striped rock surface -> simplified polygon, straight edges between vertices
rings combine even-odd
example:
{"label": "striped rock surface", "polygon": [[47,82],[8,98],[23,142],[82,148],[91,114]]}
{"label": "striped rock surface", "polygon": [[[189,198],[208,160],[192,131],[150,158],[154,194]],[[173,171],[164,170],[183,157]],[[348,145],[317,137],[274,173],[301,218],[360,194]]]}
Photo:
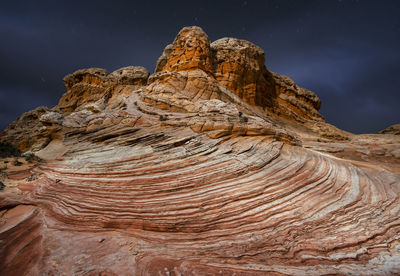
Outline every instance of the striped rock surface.
{"label": "striped rock surface", "polygon": [[[114,81],[112,86],[101,89],[109,91],[104,99],[99,88],[93,103],[76,104],[69,113],[56,108],[42,116],[41,121],[50,141],[34,153],[44,160],[30,163],[20,159],[22,165],[5,158],[0,177],[5,187],[0,193],[0,275],[395,275],[400,273],[400,137],[392,134],[355,135],[339,130],[325,123],[316,110],[320,100],[311,92],[302,90],[285,78],[287,96],[298,95],[304,102],[304,109],[292,118],[288,109],[282,110],[282,118],[275,110],[285,104],[283,99],[269,99],[268,104],[278,103],[273,109],[263,109],[246,94],[250,89],[239,89],[240,78],[234,74],[236,88],[232,90],[217,79],[229,80],[224,74],[236,66],[220,69],[218,79],[213,76],[211,59],[203,53],[213,52],[200,30],[200,39],[178,44],[191,49],[183,51],[173,45],[160,59],[157,72],[143,84],[144,70],[132,67],[118,72],[130,75],[121,83]],[[82,95],[77,86],[62,98],[82,102],[74,96]],[[87,70],[69,77],[79,82],[79,76],[90,82]],[[105,74],[95,77],[96,82],[113,79]],[[126,84],[129,79],[137,79],[136,74],[140,74],[140,83]],[[257,79],[257,89],[268,83],[263,79]],[[301,113],[313,106],[313,111],[307,116]],[[176,41],[182,42],[184,31]],[[97,84],[84,85],[91,89]],[[182,62],[175,66],[171,60]],[[266,76],[264,71],[256,76]],[[195,53],[192,61],[189,53]],[[223,51],[228,54],[237,50]]]}

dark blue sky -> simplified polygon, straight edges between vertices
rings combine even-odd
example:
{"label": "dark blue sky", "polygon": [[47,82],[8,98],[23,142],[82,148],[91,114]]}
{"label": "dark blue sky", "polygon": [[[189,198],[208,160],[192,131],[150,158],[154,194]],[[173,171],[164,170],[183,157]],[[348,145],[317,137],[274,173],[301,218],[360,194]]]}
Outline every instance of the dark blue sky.
{"label": "dark blue sky", "polygon": [[148,3],[144,1],[15,1],[3,1],[0,5],[0,58],[1,62],[0,77],[0,131],[22,113],[41,105],[54,106],[65,90],[61,77],[80,68],[99,67],[112,71],[121,67],[131,65],[142,65],[152,72],[165,46],[171,42],[182,27],[192,25],[201,26],[208,34],[211,41],[227,36],[250,40],[266,51],[266,65],[269,70],[292,77],[297,84],[315,92],[322,100],[321,112],[329,122],[343,129],[357,133],[373,133],[395,123],[400,123],[400,1],[333,1],[328,0],[312,1],[295,0],[291,1],[152,1]]}

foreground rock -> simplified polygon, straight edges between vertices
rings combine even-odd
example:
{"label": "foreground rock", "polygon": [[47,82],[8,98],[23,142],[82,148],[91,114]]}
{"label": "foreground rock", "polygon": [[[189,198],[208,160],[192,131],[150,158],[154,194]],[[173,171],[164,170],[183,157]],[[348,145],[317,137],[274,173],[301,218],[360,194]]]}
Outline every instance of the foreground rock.
{"label": "foreground rock", "polygon": [[[1,179],[4,187],[0,194],[1,219],[0,270],[6,275],[326,275],[392,275],[400,272],[400,137],[393,135],[353,135],[327,124],[318,112],[321,103],[313,92],[299,87],[290,79],[268,71],[264,64],[264,52],[251,42],[226,37],[212,43],[199,27],[189,27],[182,30],[158,60],[156,72],[150,76],[143,67],[126,67],[109,74],[104,70],[95,68],[80,70],[64,78],[67,91],[54,109],[42,108],[21,116],[0,137],[0,141],[10,141],[23,151],[32,150],[37,158],[8,157],[2,160]],[[33,127],[24,130],[26,122]]]}

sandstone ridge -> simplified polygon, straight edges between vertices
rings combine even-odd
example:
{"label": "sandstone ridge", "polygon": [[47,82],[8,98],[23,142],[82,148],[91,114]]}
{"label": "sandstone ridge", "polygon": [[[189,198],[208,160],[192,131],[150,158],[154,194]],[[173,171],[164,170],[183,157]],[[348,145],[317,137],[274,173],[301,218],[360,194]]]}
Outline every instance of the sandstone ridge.
{"label": "sandstone ridge", "polygon": [[157,63],[156,72],[178,72],[196,70],[202,70],[220,85],[230,90],[247,103],[269,109],[278,114],[282,114],[287,118],[299,121],[304,121],[304,119],[323,120],[321,115],[317,112],[320,107],[320,102],[317,96],[310,91],[299,88],[291,80],[269,72],[265,66],[265,54],[261,48],[248,41],[232,38],[222,38],[210,44],[208,37],[200,27],[185,27],[177,36],[173,43],[167,46]]}
{"label": "sandstone ridge", "polygon": [[233,38],[223,38],[212,42],[200,27],[184,27],[158,59],[154,74],[139,66],[124,67],[111,73],[99,68],[82,69],[66,76],[64,80],[67,91],[54,108],[41,107],[21,115],[0,136],[3,147],[18,147],[24,154],[13,148],[6,149],[0,164],[0,274],[9,275],[393,275],[400,274],[400,136],[396,135],[397,125],[387,129],[380,134],[353,135],[326,123],[318,111],[322,103],[313,92],[297,86],[289,77],[281,76],[268,70],[264,51],[253,43]]}

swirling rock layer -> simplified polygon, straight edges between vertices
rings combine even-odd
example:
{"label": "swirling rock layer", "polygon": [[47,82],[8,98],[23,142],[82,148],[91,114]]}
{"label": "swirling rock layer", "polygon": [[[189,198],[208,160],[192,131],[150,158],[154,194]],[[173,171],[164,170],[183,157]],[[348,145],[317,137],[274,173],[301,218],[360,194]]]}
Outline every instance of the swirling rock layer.
{"label": "swirling rock layer", "polygon": [[[289,79],[267,72],[262,62],[263,52],[248,42],[226,39],[210,44],[206,35],[198,28],[185,28],[159,59],[157,72],[149,77],[145,71],[136,67],[123,68],[110,74],[98,69],[80,70],[65,79],[68,91],[55,109],[45,110],[30,120],[39,126],[40,132],[32,130],[32,139],[47,137],[47,141],[43,146],[29,147],[43,161],[24,160],[20,157],[3,159],[0,178],[5,187],[0,193],[0,265],[0,273],[6,275],[394,275],[400,273],[400,137],[391,134],[355,135],[341,131],[325,123],[317,112],[320,102],[312,92],[298,87]],[[234,55],[252,77],[243,77],[244,71],[235,65]],[[65,99],[72,99],[74,106],[63,105]],[[269,88],[284,87],[279,93]],[[2,139],[13,133],[8,128]],[[18,120],[13,126],[14,131],[20,125]],[[268,98],[268,105],[258,99]]]}

